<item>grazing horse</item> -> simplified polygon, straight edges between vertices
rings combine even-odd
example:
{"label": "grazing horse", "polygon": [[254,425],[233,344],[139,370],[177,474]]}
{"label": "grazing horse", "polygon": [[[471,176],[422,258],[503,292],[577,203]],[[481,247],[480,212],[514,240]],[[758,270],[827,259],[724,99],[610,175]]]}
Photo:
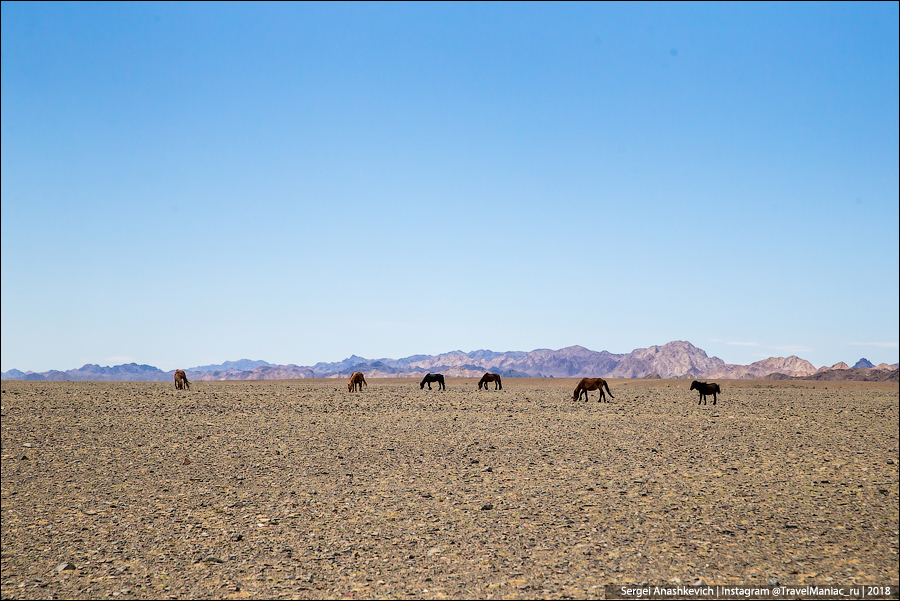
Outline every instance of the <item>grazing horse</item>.
{"label": "grazing horse", "polygon": [[177,390],[190,389],[190,382],[189,382],[185,371],[177,368],[174,374],[174,378],[175,386]]}
{"label": "grazing horse", "polygon": [[610,390],[606,381],[602,378],[583,378],[578,384],[573,395],[573,401],[581,400],[582,394],[587,402],[589,399],[588,391],[599,390],[600,395],[597,402],[610,402],[605,399],[604,387],[611,398],[614,398]]}
{"label": "grazing horse", "polygon": [[495,373],[486,373],[479,382],[478,387],[479,391],[483,387],[486,391],[488,388],[488,382],[495,382],[495,390],[499,389],[502,390],[502,384],[500,375]]}
{"label": "grazing horse", "polygon": [[431,389],[431,382],[438,382],[438,390],[445,390],[446,388],[444,380],[444,376],[441,374],[435,374],[427,373],[423,379],[420,384],[420,389],[424,389],[426,382],[430,391]]}
{"label": "grazing horse", "polygon": [[712,394],[714,398],[713,404],[716,405],[717,397],[717,393],[721,393],[721,389],[717,383],[711,383],[701,382],[694,380],[691,385],[690,390],[698,390],[700,395],[700,400],[698,400],[698,405],[702,403],[706,405],[706,395]]}
{"label": "grazing horse", "polygon": [[348,391],[351,392],[356,391],[357,389],[361,392],[363,384],[365,384],[367,388],[367,383],[362,373],[360,372],[356,372],[351,375],[348,385]]}

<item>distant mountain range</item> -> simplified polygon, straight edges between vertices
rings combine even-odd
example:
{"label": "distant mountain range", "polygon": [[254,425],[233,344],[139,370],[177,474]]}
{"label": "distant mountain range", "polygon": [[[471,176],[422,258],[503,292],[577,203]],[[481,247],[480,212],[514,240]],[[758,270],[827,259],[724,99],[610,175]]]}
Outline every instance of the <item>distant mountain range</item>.
{"label": "distant mountain range", "polygon": [[[880,379],[882,370],[888,373],[897,370],[897,365],[882,364],[875,366],[863,358],[851,369],[845,362],[817,369],[809,362],[796,356],[770,358],[747,365],[728,364],[686,341],[673,341],[664,345],[638,349],[626,354],[593,351],[580,346],[572,346],[557,350],[540,349],[529,352],[518,351],[498,352],[483,350],[469,352],[455,351],[438,355],[416,355],[400,359],[367,359],[354,355],[340,362],[318,363],[312,366],[274,365],[264,361],[246,359],[186,369],[190,380],[256,380],[330,378],[344,378],[359,370],[369,378],[390,377],[420,377],[429,372],[455,377],[479,377],[488,371],[507,377],[606,377],[617,378],[758,379],[772,376],[776,378],[843,379],[843,371],[859,374],[851,379],[869,379],[869,372],[880,372],[871,377]],[[89,381],[168,381],[173,379],[174,370],[165,372],[153,366],[132,363],[111,367],[89,364],[77,369],[37,373],[12,370],[1,374],[4,380]]]}

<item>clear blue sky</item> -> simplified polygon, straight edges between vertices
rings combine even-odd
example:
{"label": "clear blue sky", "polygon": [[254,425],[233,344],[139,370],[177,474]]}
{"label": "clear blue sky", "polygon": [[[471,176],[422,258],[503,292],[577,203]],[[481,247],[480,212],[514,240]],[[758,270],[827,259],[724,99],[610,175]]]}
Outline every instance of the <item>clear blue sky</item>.
{"label": "clear blue sky", "polygon": [[372,359],[485,348],[498,351],[582,346],[619,353],[684,339],[733,364],[796,354],[820,366],[842,361],[898,362],[899,182],[898,4],[262,4],[41,4],[2,2],[2,369],[42,370],[136,362],[169,369],[247,358],[302,365],[360,355]]}

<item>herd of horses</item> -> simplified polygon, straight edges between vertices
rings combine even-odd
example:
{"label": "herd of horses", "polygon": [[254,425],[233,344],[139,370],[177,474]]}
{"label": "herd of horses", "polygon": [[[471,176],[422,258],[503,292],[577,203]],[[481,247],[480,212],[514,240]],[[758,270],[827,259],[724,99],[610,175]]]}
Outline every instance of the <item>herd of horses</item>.
{"label": "herd of horses", "polygon": [[[577,385],[573,394],[573,401],[589,400],[588,391],[599,391],[598,402],[609,402],[606,398],[607,393],[610,398],[614,398],[606,381],[602,378],[583,378]],[[698,390],[700,397],[697,404],[707,404],[707,395],[713,395],[713,405],[717,405],[717,394],[721,394],[721,389],[717,383],[700,382],[695,380],[691,383],[690,390]],[[500,375],[495,373],[485,373],[478,383],[478,389],[488,390],[488,384],[494,382],[494,390],[502,390],[502,384]],[[420,383],[420,389],[424,389],[426,383],[430,391],[432,383],[438,383],[438,390],[446,390],[444,375],[428,373]],[[348,392],[362,391],[363,386],[368,386],[362,372],[355,372],[351,375],[348,385]],[[178,369],[174,375],[176,390],[189,389],[190,385],[185,371]]]}

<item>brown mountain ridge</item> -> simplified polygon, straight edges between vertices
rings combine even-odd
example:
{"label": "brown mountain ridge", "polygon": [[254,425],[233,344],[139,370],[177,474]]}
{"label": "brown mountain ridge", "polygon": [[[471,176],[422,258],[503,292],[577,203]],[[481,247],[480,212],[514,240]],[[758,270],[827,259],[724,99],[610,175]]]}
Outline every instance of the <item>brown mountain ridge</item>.
{"label": "brown mountain ridge", "polygon": [[[873,368],[857,367],[851,370],[844,362],[818,369],[809,362],[796,356],[772,357],[747,365],[727,364],[717,357],[709,357],[705,351],[686,341],[673,341],[663,345],[636,349],[626,354],[594,351],[578,345],[555,350],[539,349],[529,352],[516,351],[500,352],[481,350],[468,352],[454,351],[438,355],[416,355],[400,359],[370,360],[354,355],[340,362],[316,364],[312,366],[273,365],[263,361],[242,360],[187,369],[191,380],[270,380],[347,377],[355,371],[362,371],[369,377],[421,377],[428,372],[441,373],[450,377],[478,377],[488,370],[506,377],[581,377],[642,378],[650,377],[700,379],[760,379],[774,374],[784,378],[846,379],[881,378],[876,372],[888,373],[898,367],[882,364]],[[31,380],[171,381],[174,372],[165,372],[152,366],[131,364],[112,367],[102,367],[90,364],[78,369],[37,373],[11,370],[2,374],[3,379]],[[858,365],[870,362],[861,359]]]}

